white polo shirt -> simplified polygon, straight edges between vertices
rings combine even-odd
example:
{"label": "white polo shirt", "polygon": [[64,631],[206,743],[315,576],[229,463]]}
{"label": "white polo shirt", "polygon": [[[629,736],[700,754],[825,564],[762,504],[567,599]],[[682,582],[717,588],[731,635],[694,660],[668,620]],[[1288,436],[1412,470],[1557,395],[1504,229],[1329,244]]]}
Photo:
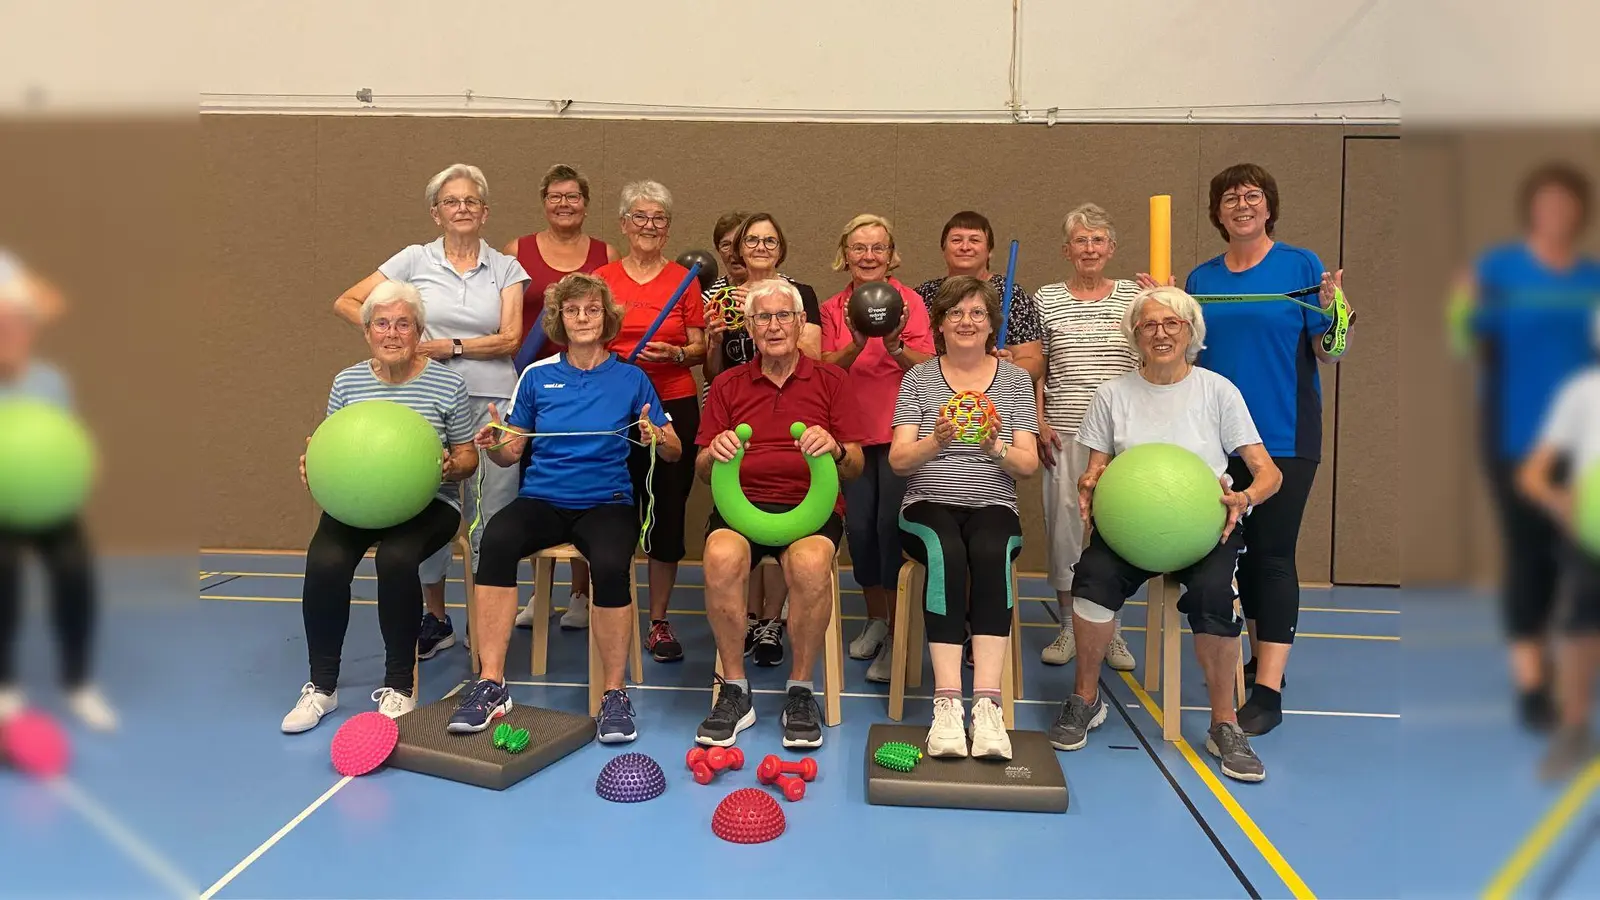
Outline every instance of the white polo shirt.
{"label": "white polo shirt", "polygon": [[[442,236],[431,243],[409,245],[381,265],[378,270],[388,279],[412,283],[423,297],[427,325],[421,340],[473,339],[492,335],[499,330],[502,305],[501,290],[532,280],[515,257],[505,255],[480,239],[478,266],[462,275],[445,259]],[[450,359],[443,362],[465,379],[470,396],[505,399],[514,396],[516,373],[511,356],[497,359]]]}

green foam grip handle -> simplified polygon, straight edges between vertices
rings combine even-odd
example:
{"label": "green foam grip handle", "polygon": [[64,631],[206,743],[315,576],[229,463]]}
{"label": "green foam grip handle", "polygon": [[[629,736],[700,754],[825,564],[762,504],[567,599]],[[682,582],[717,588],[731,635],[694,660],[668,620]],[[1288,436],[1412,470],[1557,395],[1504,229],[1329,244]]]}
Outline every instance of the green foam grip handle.
{"label": "green foam grip handle", "polygon": [[[741,423],[734,430],[742,445],[729,462],[714,462],[711,475],[711,486],[714,503],[723,520],[733,529],[755,544],[781,548],[818,531],[828,520],[834,509],[840,491],[838,469],[831,455],[804,456],[810,472],[810,482],[806,495],[799,504],[785,512],[769,512],[759,509],[745,497],[740,479],[740,469],[745,449],[753,433],[749,424]],[[797,422],[790,427],[791,436],[797,441],[807,428],[803,423]]]}

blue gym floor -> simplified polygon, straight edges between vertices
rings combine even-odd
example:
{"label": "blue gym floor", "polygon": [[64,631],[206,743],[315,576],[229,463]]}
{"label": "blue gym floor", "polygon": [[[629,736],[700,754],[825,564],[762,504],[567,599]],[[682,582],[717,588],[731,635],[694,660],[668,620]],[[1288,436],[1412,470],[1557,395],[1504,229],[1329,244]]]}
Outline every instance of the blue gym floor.
{"label": "blue gym floor", "polygon": [[[1543,746],[1514,727],[1490,597],[1381,589],[1306,589],[1281,728],[1254,741],[1270,776],[1254,786],[1222,778],[1204,748],[1203,684],[1191,658],[1184,671],[1184,743],[1163,743],[1156,715],[1130,677],[1103,670],[1117,706],[1083,751],[1058,754],[1072,794],[1066,815],[910,809],[866,805],[862,769],[866,726],[887,720],[885,687],[864,682],[866,663],[847,659],[844,721],[815,753],[821,774],[800,803],[783,802],[789,829],[775,842],[750,847],[724,843],[710,833],[711,810],[731,788],[756,784],[749,768],[700,787],[680,762],[707,707],[713,653],[697,566],[682,567],[672,616],[688,657],[675,665],[645,660],[647,683],[632,690],[641,734],[634,745],[590,745],[503,793],[393,770],[342,780],[329,765],[328,742],[347,717],[369,709],[383,669],[370,559],[359,570],[338,710],[305,735],[282,735],[277,726],[306,679],[298,555],[202,554],[196,600],[193,561],[165,567],[108,561],[98,669],[124,721],[120,733],[99,739],[73,727],[75,762],[68,778],[53,785],[0,776],[5,888],[14,896],[419,897],[533,896],[772,897],[1393,897],[1401,892],[1461,896],[1495,883],[1519,893],[1577,893],[1600,884],[1600,862],[1584,852],[1600,835],[1593,778],[1565,786],[1539,785],[1532,772]],[[553,628],[549,675],[535,682],[527,674],[529,631],[515,631],[508,668],[517,702],[577,711],[585,706],[585,635]],[[1044,730],[1070,685],[1073,667],[1044,667],[1037,658],[1057,627],[1045,602],[1025,604],[1025,694],[1016,726]],[[668,793],[644,805],[612,805],[594,794],[594,777],[608,758],[631,749],[653,755],[668,773]],[[773,719],[788,668],[749,670],[760,720],[739,742],[748,757],[782,752]],[[34,605],[23,630],[22,659],[38,701],[50,708],[54,653],[42,607]],[[470,676],[466,649],[459,644],[422,665],[422,702],[450,695]],[[860,629],[861,595],[845,570],[846,639]],[[1127,607],[1128,643],[1142,661],[1144,604]],[[927,721],[929,675],[921,697],[908,701],[906,722]],[[1032,601],[1050,597],[1045,582],[1025,578],[1021,592]],[[464,626],[459,579],[449,593],[459,635]],[[1400,601],[1410,624],[1402,663]],[[566,571],[559,568],[555,603],[564,603]]]}

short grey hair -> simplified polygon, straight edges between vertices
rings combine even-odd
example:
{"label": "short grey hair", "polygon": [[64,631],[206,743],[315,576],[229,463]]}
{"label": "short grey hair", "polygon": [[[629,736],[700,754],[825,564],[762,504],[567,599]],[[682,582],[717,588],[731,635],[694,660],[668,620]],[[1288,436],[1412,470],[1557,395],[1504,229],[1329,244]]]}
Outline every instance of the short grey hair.
{"label": "short grey hair", "polygon": [[641,180],[628,183],[621,189],[619,212],[619,217],[628,216],[635,204],[641,201],[647,201],[660,204],[670,218],[672,210],[672,195],[664,185],[652,180]]}
{"label": "short grey hair", "polygon": [[361,311],[361,322],[364,330],[369,328],[376,311],[379,307],[396,303],[405,303],[415,322],[415,331],[420,335],[426,327],[426,321],[424,304],[418,289],[410,283],[391,280],[386,280],[373,289],[362,304]]}
{"label": "short grey hair", "polygon": [[484,174],[477,166],[456,162],[430,178],[425,190],[425,199],[430,210],[436,205],[438,195],[446,184],[457,179],[469,179],[474,183],[485,206],[489,201],[489,188]]}
{"label": "short grey hair", "polygon": [[1070,240],[1072,230],[1076,227],[1089,231],[1104,230],[1113,243],[1117,239],[1114,225],[1105,210],[1096,204],[1089,202],[1076,207],[1065,216],[1062,227],[1062,238],[1064,243]]}
{"label": "short grey hair", "polygon": [[744,305],[744,314],[747,320],[753,315],[756,300],[772,297],[786,298],[790,301],[791,307],[795,312],[804,314],[804,305],[800,292],[785,279],[777,278],[762,281],[748,289]]}
{"label": "short grey hair", "polygon": [[1139,347],[1136,331],[1138,320],[1146,303],[1150,300],[1168,308],[1189,324],[1191,332],[1185,355],[1188,362],[1193,363],[1205,345],[1206,328],[1200,303],[1184,290],[1171,286],[1160,286],[1142,291],[1129,302],[1125,310],[1122,323],[1122,332],[1130,346],[1143,362],[1143,354]]}

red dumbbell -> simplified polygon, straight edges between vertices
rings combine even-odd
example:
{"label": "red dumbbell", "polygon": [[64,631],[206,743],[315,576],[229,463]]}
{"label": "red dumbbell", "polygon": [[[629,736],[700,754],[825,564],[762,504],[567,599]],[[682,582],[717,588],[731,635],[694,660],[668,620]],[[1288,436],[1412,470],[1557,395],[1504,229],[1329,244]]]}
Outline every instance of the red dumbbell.
{"label": "red dumbbell", "polygon": [[806,782],[800,778],[792,775],[780,774],[777,778],[777,783],[788,801],[798,801],[804,798],[806,791]]}
{"label": "red dumbbell", "polygon": [[780,774],[797,776],[807,782],[813,781],[818,773],[817,765],[814,758],[807,757],[793,763],[783,762],[777,755],[767,755],[758,768],[758,780],[763,784],[776,784]]}
{"label": "red dumbbell", "polygon": [[742,749],[715,747],[708,749],[696,746],[690,750],[686,759],[687,766],[693,772],[696,782],[702,785],[710,784],[716,773],[728,768],[742,769],[744,762]]}

